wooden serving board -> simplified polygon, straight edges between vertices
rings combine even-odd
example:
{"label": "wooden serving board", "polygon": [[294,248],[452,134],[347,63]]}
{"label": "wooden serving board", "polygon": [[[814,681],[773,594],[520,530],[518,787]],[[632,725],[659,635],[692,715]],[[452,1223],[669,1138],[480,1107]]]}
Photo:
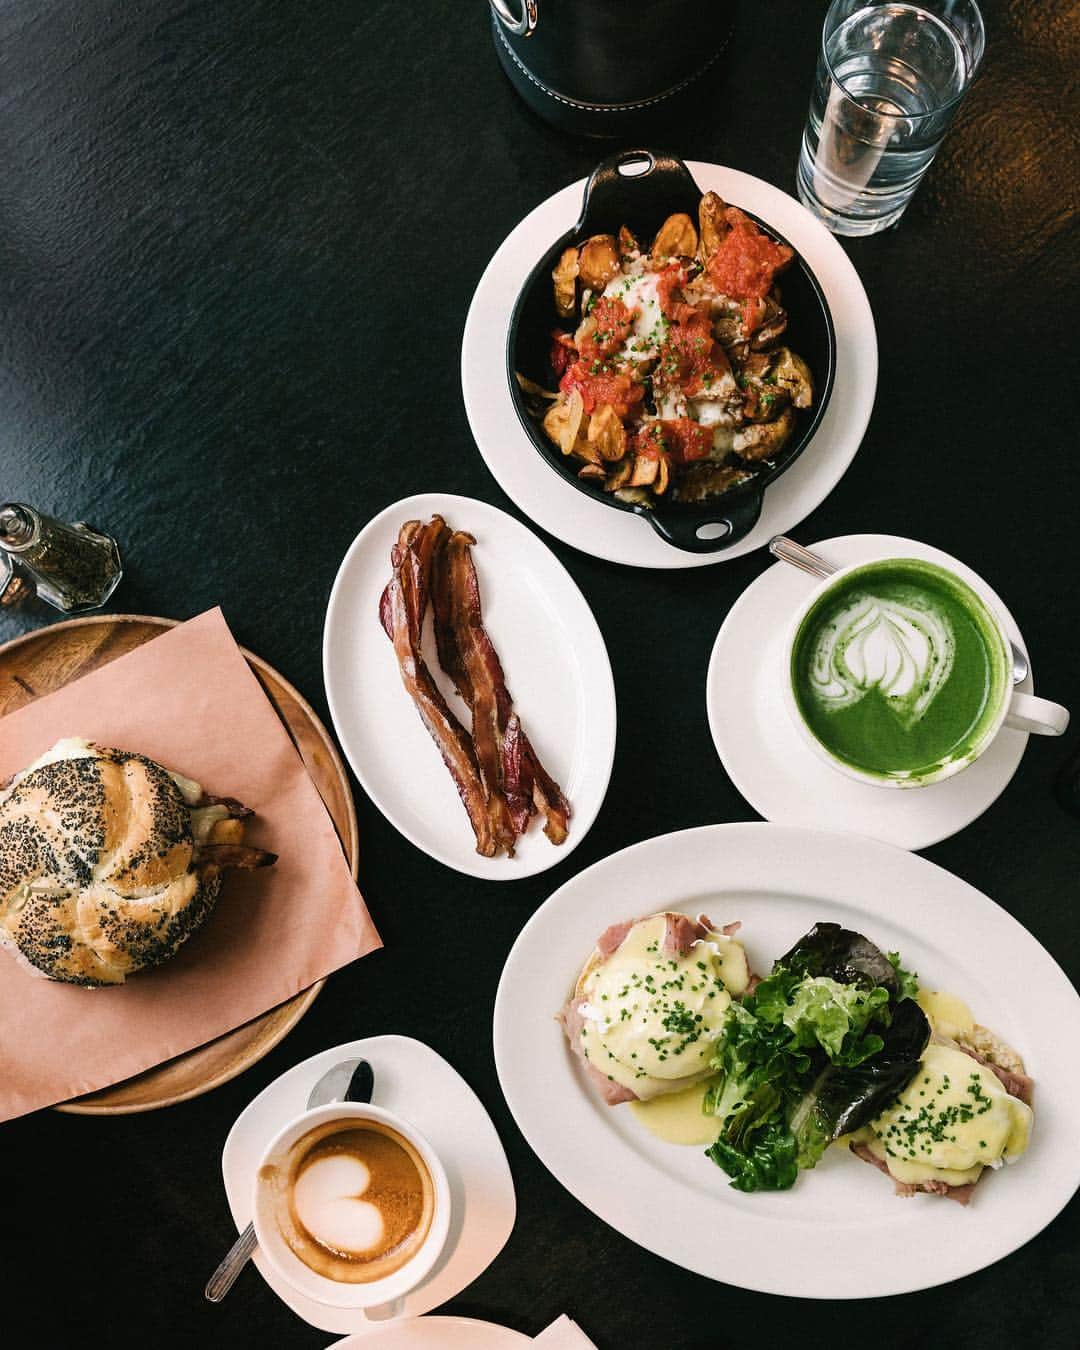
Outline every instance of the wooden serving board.
{"label": "wooden serving board", "polygon": [[[289,1000],[219,1038],[120,1083],[60,1105],[54,1109],[70,1113],[102,1115],[132,1113],[160,1108],[200,1095],[238,1075],[274,1048],[303,1016],[325,983],[322,979]],[[139,615],[113,615],[65,620],[0,645],[0,717],[105,665],[176,625],[175,620]],[[334,823],[355,880],[357,873],[358,850],[356,814],[345,770],[334,744],[312,708],[292,685],[258,657],[244,649],[244,655],[290,735]]]}

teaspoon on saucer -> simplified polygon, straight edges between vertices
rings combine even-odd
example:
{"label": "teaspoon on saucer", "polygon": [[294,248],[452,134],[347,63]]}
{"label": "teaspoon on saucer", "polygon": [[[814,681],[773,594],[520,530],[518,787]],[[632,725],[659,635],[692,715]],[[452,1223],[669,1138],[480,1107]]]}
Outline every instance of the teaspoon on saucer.
{"label": "teaspoon on saucer", "polygon": [[[774,557],[812,575],[822,578],[832,575],[838,569],[819,555],[807,549],[786,536],[778,535],[769,540],[768,549]],[[1029,664],[1025,653],[1014,643],[1010,643],[1012,662],[1012,678],[1014,686],[1020,684],[1028,674]]]}
{"label": "teaspoon on saucer", "polygon": [[[317,1081],[308,1098],[307,1109],[311,1110],[337,1101],[370,1102],[373,1093],[374,1077],[370,1063],[363,1059],[344,1061],[334,1066]],[[204,1292],[207,1300],[216,1304],[223,1299],[256,1249],[257,1241],[253,1224],[249,1223],[237,1239],[208,1281]]]}

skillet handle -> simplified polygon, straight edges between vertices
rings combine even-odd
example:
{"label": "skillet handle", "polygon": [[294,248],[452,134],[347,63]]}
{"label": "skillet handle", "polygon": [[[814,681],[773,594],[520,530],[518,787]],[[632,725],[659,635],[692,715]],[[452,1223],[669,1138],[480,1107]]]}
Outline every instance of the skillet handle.
{"label": "skillet handle", "polygon": [[[764,489],[741,494],[726,501],[721,497],[711,511],[707,505],[692,514],[665,510],[661,507],[642,512],[657,533],[668,543],[683,550],[700,554],[718,552],[730,547],[744,538],[756,524],[761,514]],[[701,538],[698,531],[707,529],[711,537]]]}
{"label": "skillet handle", "polygon": [[[672,155],[640,147],[618,152],[602,161],[591,174],[585,190],[582,213],[574,232],[615,233],[626,221],[628,192],[632,192],[634,215],[655,220],[655,229],[673,211],[682,209],[696,218],[697,206],[703,194],[682,160]],[[644,163],[645,167],[640,171],[623,173],[623,169]]]}
{"label": "skillet handle", "polygon": [[505,0],[491,0],[491,7],[497,18],[512,35],[524,37],[531,36],[538,24],[538,0],[520,0],[520,13],[515,15]]}

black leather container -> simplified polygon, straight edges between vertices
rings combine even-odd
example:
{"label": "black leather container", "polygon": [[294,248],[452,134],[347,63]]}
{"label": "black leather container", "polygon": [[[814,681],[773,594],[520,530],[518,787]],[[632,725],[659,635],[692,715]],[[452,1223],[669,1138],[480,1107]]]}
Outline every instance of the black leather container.
{"label": "black leather container", "polygon": [[733,27],[736,0],[491,0],[494,43],[503,69],[525,102],[544,119],[565,130],[596,136],[618,136],[653,130],[722,76],[722,61]]}

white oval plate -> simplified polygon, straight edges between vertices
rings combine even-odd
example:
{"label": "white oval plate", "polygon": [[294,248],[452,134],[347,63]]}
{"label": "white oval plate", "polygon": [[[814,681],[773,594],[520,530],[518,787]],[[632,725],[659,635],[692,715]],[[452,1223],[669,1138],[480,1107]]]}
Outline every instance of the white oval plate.
{"label": "white oval plate", "polygon": [[495,253],[478,284],[466,319],[461,358],[463,397],[472,434],[491,473],[518,508],[549,533],[590,555],[623,564],[651,568],[701,567],[729,561],[766,544],[771,535],[787,532],[820,504],[846,472],[866,430],[876,393],[878,354],[874,321],[862,281],[840,243],[794,197],[760,178],[723,166],[688,160],[687,165],[699,186],[750,210],[780,231],[809,263],[827,298],[836,332],[836,374],[829,406],[812,440],[795,462],[765,492],[761,518],[745,538],[725,550],[707,554],[690,553],[667,544],[642,517],[606,507],[561,478],[542,458],[522,428],[506,385],[505,352],[510,316],[520,289],[539,257],[579,218],[586,180],[573,183],[542,202],[513,229]]}
{"label": "white oval plate", "polygon": [[[717,825],[668,834],[623,850],[583,871],[554,893],[523,928],[506,962],[495,1002],[494,1049],[501,1086],[518,1125],[543,1164],[588,1208],[638,1245],[704,1276],[756,1291],[811,1298],[863,1298],[905,1293],[960,1278],[1011,1253],[1049,1224],[1080,1184],[1076,1128],[1080,1107],[1074,1048],[1080,1039],[1080,998],[1051,956],[1017,921],[976,889],[915,854],[853,835],[755,823]],[[555,1019],[598,935],[615,921],[669,908],[708,914],[716,924],[739,920],[753,969],[763,971],[816,921],[835,921],[863,932],[884,950],[897,950],[928,987],[951,990],[1020,1053],[1035,1081],[1036,1122],[1029,1151],[1015,1166],[983,1178],[968,1209],[937,1196],[895,1197],[889,1180],[867,1165],[834,1149],[789,1192],[740,1195],[699,1149],[666,1144],[644,1130],[627,1109],[606,1107],[589,1087]]]}
{"label": "white oval plate", "polygon": [[[509,881],[532,875],[560,863],[588,832],[604,799],[612,768],[616,731],[615,693],[607,650],[589,606],[569,574],[537,536],[502,511],[472,498],[430,492],[401,500],[380,513],[360,532],[346,554],[331,591],[324,630],[323,663],[326,693],[338,739],[360,783],[375,805],[406,838],[433,858],[467,875]],[[390,553],[402,523],[413,518],[429,519],[434,512],[444,516],[452,528],[469,530],[477,540],[473,555],[480,584],[485,625],[499,654],[516,709],[540,759],[568,797],[572,812],[568,839],[553,847],[535,818],[511,858],[481,858],[454,783],[403,685],[392,646],[378,620],[379,598],[391,574]],[[468,713],[449,681],[442,677],[429,631],[424,642],[429,666],[453,710],[468,724]]]}

